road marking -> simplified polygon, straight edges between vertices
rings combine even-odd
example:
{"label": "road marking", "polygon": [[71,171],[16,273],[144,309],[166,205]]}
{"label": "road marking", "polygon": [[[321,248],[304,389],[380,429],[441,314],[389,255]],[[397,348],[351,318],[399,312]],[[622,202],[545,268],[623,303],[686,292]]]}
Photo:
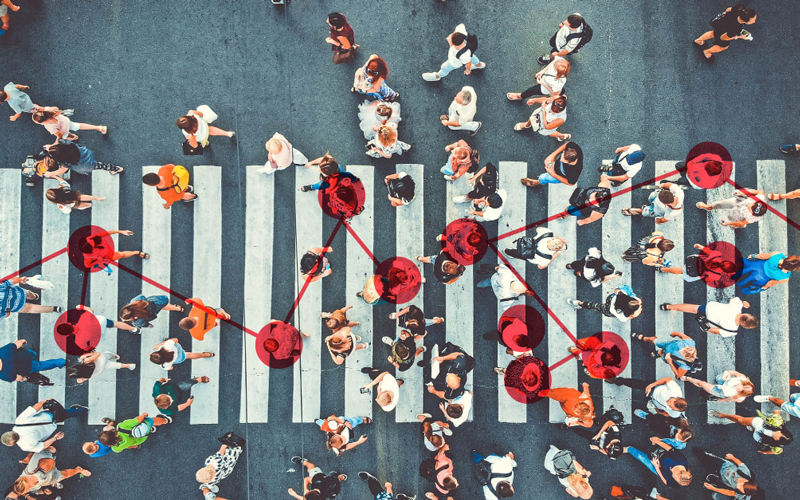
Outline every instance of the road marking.
{"label": "road marking", "polygon": [[[2,168],[0,172],[0,198],[3,202],[3,215],[0,219],[0,234],[4,235],[0,241],[0,273],[5,276],[20,269],[21,212],[21,177],[18,169]],[[0,387],[0,423],[13,423],[16,418],[17,394],[16,383],[9,383],[1,382]],[[0,347],[18,340],[18,314],[14,313],[7,317],[0,320]]]}

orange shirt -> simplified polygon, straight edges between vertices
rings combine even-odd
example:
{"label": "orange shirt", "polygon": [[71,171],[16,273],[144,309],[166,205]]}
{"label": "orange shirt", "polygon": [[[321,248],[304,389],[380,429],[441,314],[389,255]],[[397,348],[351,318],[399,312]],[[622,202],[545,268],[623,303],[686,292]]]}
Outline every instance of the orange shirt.
{"label": "orange shirt", "polygon": [[192,337],[200,341],[204,340],[205,334],[216,326],[216,322],[217,318],[215,314],[206,311],[210,309],[206,306],[201,299],[195,298],[191,298],[187,302],[194,304],[188,316],[197,320],[197,325],[189,331]]}
{"label": "orange shirt", "polygon": [[156,186],[159,194],[166,203],[168,207],[178,200],[182,199],[184,192],[188,186],[189,182],[189,173],[184,166],[169,164],[163,166],[159,169],[158,174],[161,180],[159,184]]}

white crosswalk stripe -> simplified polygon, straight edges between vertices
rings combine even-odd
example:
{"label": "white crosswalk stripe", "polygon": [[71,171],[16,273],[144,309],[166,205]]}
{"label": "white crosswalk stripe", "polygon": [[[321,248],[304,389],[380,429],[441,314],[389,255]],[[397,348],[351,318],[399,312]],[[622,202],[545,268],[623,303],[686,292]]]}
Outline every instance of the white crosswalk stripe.
{"label": "white crosswalk stripe", "polygon": [[[21,195],[22,183],[18,169],[0,169],[0,198],[3,204],[2,217],[0,217],[0,232],[3,236],[0,241],[0,277],[8,275],[20,268],[21,220]],[[16,384],[0,382],[0,422],[12,422],[16,416],[17,398]],[[18,337],[18,317],[15,313],[0,320],[0,346],[16,341]]]}

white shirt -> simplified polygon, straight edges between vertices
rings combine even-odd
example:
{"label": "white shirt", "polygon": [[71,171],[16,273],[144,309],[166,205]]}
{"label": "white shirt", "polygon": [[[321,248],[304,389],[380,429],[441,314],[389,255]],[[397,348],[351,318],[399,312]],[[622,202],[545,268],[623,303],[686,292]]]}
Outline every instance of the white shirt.
{"label": "white shirt", "polygon": [[[539,266],[547,266],[552,260],[552,256],[556,253],[547,247],[548,243],[556,238],[555,235],[547,238],[542,238],[536,245],[536,249],[542,254],[550,256],[550,258],[543,257],[537,253],[531,258],[526,260],[530,263]],[[536,228],[536,237],[539,237],[542,233],[553,232],[547,228],[540,226]]]}
{"label": "white shirt", "polygon": [[377,388],[378,393],[389,391],[392,395],[392,400],[390,404],[386,406],[381,406],[382,409],[387,412],[394,410],[398,404],[399,398],[399,391],[400,387],[395,377],[391,374],[387,373],[378,385]]}
{"label": "white shirt", "polygon": [[472,407],[473,400],[473,396],[471,391],[465,391],[462,395],[454,399],[450,403],[446,403],[447,406],[454,404],[460,404],[463,408],[463,412],[460,418],[450,420],[454,427],[458,427],[462,424],[467,421]]}
{"label": "white shirt", "polygon": [[[165,350],[174,354],[172,360],[161,364],[161,367],[165,370],[169,370],[173,365],[177,359],[177,349],[176,344],[173,340],[169,339],[170,340],[165,341],[162,347]],[[154,349],[154,352],[159,350],[158,349]]]}
{"label": "white shirt", "polygon": [[[542,83],[550,87],[556,93],[562,90],[567,80],[565,76],[556,79],[557,71],[555,65],[556,61],[564,59],[560,56],[556,56],[546,67],[541,77]],[[543,84],[541,88],[545,95],[553,95],[548,92]]]}
{"label": "white shirt", "polygon": [[503,202],[499,208],[493,208],[488,205],[484,206],[482,210],[483,216],[478,216],[476,220],[483,221],[493,221],[498,219],[502,213],[507,197],[507,191],[504,189],[500,189],[495,192],[501,197]]}
{"label": "white shirt", "polygon": [[[504,474],[511,473],[511,476],[500,478],[492,478],[491,483],[492,487],[496,490],[498,483],[505,481],[511,484],[513,484],[514,475],[512,470],[518,465],[514,460],[507,456],[491,455],[483,459],[491,464],[490,470],[492,474]],[[497,496],[492,493],[488,486],[483,486],[483,492],[486,500],[499,500]]]}
{"label": "white shirt", "polygon": [[[457,57],[458,52],[464,49],[464,47],[460,48],[451,45],[449,48],[448,57],[448,63],[455,68],[459,68],[467,64],[471,60],[472,54],[470,50],[465,50],[460,57]],[[455,28],[454,32],[466,35],[468,34],[463,23],[461,23]]]}
{"label": "white shirt", "polygon": [[637,174],[641,169],[643,165],[643,162],[640,162],[632,164],[628,162],[627,157],[631,153],[642,150],[640,146],[636,144],[631,144],[627,150],[623,152],[619,160],[619,164],[626,172],[629,178],[631,178]]}
{"label": "white shirt", "polygon": [[583,24],[577,29],[572,31],[566,22],[564,22],[562,27],[558,31],[556,35],[556,48],[558,52],[565,49],[571,52],[576,48],[581,39],[580,37],[575,37],[567,42],[567,36],[571,34],[580,33],[583,31]]}
{"label": "white shirt", "polygon": [[738,332],[739,325],[736,322],[736,316],[742,312],[743,306],[742,300],[738,297],[734,297],[726,304],[718,302],[708,302],[706,306],[706,316],[712,322],[722,327],[720,334],[721,337],[728,337],[735,336]]}
{"label": "white shirt", "polygon": [[[756,223],[760,221],[762,217],[756,216],[750,211],[750,206],[757,202],[749,196],[742,198],[737,198],[734,208],[730,210],[727,220],[730,222],[745,221],[749,223]],[[762,193],[754,197],[766,204],[766,197]]]}
{"label": "white shirt", "polygon": [[[47,412],[41,411],[37,412],[31,405],[19,415],[15,421],[16,426],[12,427],[12,431],[17,433],[19,437],[17,444],[23,451],[32,452],[38,452],[44,449],[43,443],[57,430],[57,426],[53,421],[53,415]],[[17,425],[24,424],[38,423],[41,422],[50,422],[41,425],[19,426]]]}
{"label": "white shirt", "polygon": [[683,393],[681,388],[673,379],[668,382],[655,387],[651,394],[651,401],[655,407],[668,413],[671,418],[679,418],[683,416],[683,413],[667,406],[667,401],[672,398],[683,398]]}
{"label": "white shirt", "polygon": [[667,220],[672,220],[682,213],[684,201],[684,190],[678,185],[673,183],[670,187],[669,190],[673,195],[678,204],[674,208],[663,204],[657,197],[652,204],[661,209],[656,211],[658,213],[664,213],[663,218]]}

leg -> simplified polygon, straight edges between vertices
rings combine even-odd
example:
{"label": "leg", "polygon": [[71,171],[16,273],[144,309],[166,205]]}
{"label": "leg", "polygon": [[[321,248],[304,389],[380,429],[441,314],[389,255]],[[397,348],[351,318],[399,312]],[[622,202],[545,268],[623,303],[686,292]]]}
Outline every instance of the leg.
{"label": "leg", "polygon": [[521,99],[527,99],[534,96],[538,96],[545,95],[542,91],[541,84],[537,84],[530,87],[521,93],[520,96]]}
{"label": "leg", "polygon": [[66,359],[62,358],[52,359],[43,361],[35,360],[32,361],[32,373],[37,373],[48,370],[56,368],[63,368],[66,364]]}
{"label": "leg", "polygon": [[185,309],[183,307],[178,305],[172,304],[168,304],[163,307],[163,310],[168,311],[176,311],[181,312]]}
{"label": "leg", "polygon": [[626,447],[623,451],[631,455],[647,467],[653,474],[658,475],[658,473],[655,467],[650,459],[648,455],[634,447]]}
{"label": "leg", "polygon": [[231,131],[226,131],[221,129],[214,126],[209,126],[209,135],[214,136],[225,136],[232,137],[235,133]]}
{"label": "leg", "polygon": [[450,61],[445,61],[441,66],[438,72],[439,79],[443,78],[452,72],[455,68],[448,62]]}
{"label": "leg", "polygon": [[137,251],[121,251],[123,252],[118,252],[119,256],[119,259],[129,258],[139,256],[141,252]]}
{"label": "leg", "polygon": [[10,15],[6,14],[6,15],[0,17],[0,20],[2,20],[2,29],[7,30],[10,28],[9,22],[10,18]]}
{"label": "leg", "polygon": [[709,58],[709,55],[713,56],[713,54],[721,52],[726,50],[729,48],[728,46],[724,47],[722,47],[718,45],[714,45],[709,48],[710,49],[704,50],[704,54],[706,58]]}
{"label": "leg", "polygon": [[84,123],[76,123],[76,126],[77,124],[79,130],[92,130],[101,132],[102,134],[106,134],[107,130],[107,126],[100,126]]}
{"label": "leg", "polygon": [[546,391],[542,391],[541,390],[539,394],[547,397],[562,404],[566,402],[571,399],[575,399],[580,398],[581,392],[575,389],[569,388],[555,388]]}
{"label": "leg", "polygon": [[699,45],[704,45],[707,41],[712,39],[714,38],[714,34],[713,30],[709,30],[696,39],[695,38],[695,43]]}
{"label": "leg", "polygon": [[186,359],[196,359],[209,358],[214,356],[213,353],[207,352],[198,353],[190,352],[186,352]]}
{"label": "leg", "polygon": [[62,481],[69,478],[74,476],[77,474],[82,474],[87,477],[91,475],[91,472],[81,467],[71,469],[61,470],[61,479]]}
{"label": "leg", "polygon": [[476,131],[481,127],[481,122],[475,121],[472,121],[456,126],[448,126],[452,130],[466,130],[472,132]]}
{"label": "leg", "polygon": [[133,326],[123,322],[119,321],[115,321],[114,324],[114,328],[127,331],[132,331],[132,332],[137,330],[137,328]]}
{"label": "leg", "polygon": [[667,310],[672,311],[678,311],[684,313],[697,314],[699,306],[692,304],[688,304],[682,303],[684,304],[671,304],[667,305]]}
{"label": "leg", "polygon": [[726,419],[743,426],[752,426],[755,417],[743,417],[736,415],[720,413],[718,416],[718,418]]}
{"label": "leg", "polygon": [[490,288],[492,285],[491,281],[491,277],[489,277],[478,282],[476,285],[479,288]]}
{"label": "leg", "polygon": [[722,200],[716,201],[710,204],[711,210],[724,209],[731,209],[735,207],[736,202],[736,198],[732,197]]}
{"label": "leg", "polygon": [[157,427],[169,423],[169,420],[166,419],[162,417],[156,416],[157,417],[153,417],[153,426]]}
{"label": "leg", "polygon": [[57,306],[46,306],[34,304],[27,303],[18,313],[40,314],[45,313],[58,312]]}
{"label": "leg", "polygon": [[615,385],[630,387],[630,388],[644,391],[649,384],[646,381],[637,379],[620,377],[616,377],[612,379],[606,381]]}
{"label": "leg", "polygon": [[690,383],[695,386],[704,390],[709,394],[713,394],[714,389],[715,385],[692,377],[685,377],[685,381]]}
{"label": "leg", "polygon": [[80,201],[105,201],[106,197],[100,197],[82,194],[81,194],[79,198]]}
{"label": "leg", "polygon": [[88,409],[84,407],[78,407],[72,408],[65,409],[66,415],[65,419],[73,418],[77,418],[88,414]]}
{"label": "leg", "polygon": [[581,306],[585,309],[598,311],[600,312],[604,312],[603,309],[603,304],[595,302],[588,302],[578,301]]}

